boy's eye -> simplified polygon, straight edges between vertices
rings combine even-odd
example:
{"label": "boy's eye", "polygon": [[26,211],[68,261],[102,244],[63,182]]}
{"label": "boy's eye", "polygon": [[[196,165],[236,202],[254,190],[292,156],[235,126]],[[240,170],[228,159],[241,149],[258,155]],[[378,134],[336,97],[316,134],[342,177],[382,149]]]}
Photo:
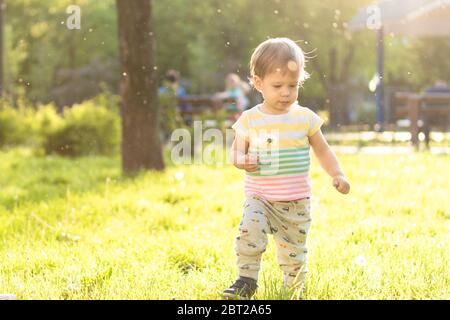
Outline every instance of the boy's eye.
{"label": "boy's eye", "polygon": [[281,88],[281,85],[274,85],[275,88]]}

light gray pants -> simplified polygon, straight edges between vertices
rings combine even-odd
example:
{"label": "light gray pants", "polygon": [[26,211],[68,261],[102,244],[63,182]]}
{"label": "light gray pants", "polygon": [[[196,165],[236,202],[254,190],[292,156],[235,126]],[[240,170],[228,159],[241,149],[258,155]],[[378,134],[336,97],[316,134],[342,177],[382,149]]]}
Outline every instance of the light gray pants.
{"label": "light gray pants", "polygon": [[236,238],[236,244],[235,248],[237,256],[237,262],[239,270],[239,276],[249,277],[257,280],[260,268],[262,255],[266,248],[268,240],[267,234],[272,234],[275,241],[277,253],[277,260],[283,273],[283,285],[291,287],[293,286],[297,287],[304,284],[307,267],[306,260],[307,256],[306,239],[311,224],[310,205],[310,198],[291,201],[281,201],[273,202],[256,195],[247,196],[244,204],[243,217],[239,229],[239,234]]}

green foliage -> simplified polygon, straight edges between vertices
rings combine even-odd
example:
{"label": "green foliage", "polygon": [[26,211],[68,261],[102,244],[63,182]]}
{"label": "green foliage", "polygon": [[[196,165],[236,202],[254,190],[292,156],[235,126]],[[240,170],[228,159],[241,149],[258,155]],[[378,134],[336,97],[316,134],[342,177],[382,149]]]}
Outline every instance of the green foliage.
{"label": "green foliage", "polygon": [[100,86],[101,90],[102,90],[100,94],[96,95],[95,97],[91,99],[93,103],[93,104],[102,106],[114,113],[120,114],[120,105],[121,97],[111,92],[107,85],[105,83],[101,83]]}
{"label": "green foliage", "polygon": [[25,142],[27,138],[27,134],[25,124],[21,115],[16,109],[8,105],[3,105],[0,109],[0,147],[11,145],[17,145],[21,144]]}
{"label": "green foliage", "polygon": [[374,103],[373,102],[369,102],[365,101],[367,102],[362,103],[361,107],[357,109],[356,117],[356,121],[359,123],[364,124],[372,124],[376,123],[376,108]]}
{"label": "green foliage", "polygon": [[[102,61],[117,62],[118,58],[118,45],[116,25],[115,2],[111,0],[100,1],[84,0],[45,0],[39,1],[21,0],[7,1],[5,16],[6,29],[5,27],[6,51],[5,56],[8,63],[5,68],[7,79],[6,88],[9,93],[20,96],[25,93],[28,100],[35,102],[49,102],[51,91],[56,85],[55,72],[60,68],[77,68],[86,65],[96,58]],[[81,9],[81,30],[69,30],[66,25],[66,21],[69,16],[66,12],[66,8],[70,5],[78,5]]]}
{"label": "green foliage", "polygon": [[56,108],[53,104],[49,104],[40,106],[35,109],[29,108],[24,109],[29,111],[24,119],[30,129],[32,133],[31,140],[33,142],[32,145],[37,146],[42,146],[46,139],[48,135],[57,130],[63,125],[63,120],[57,112]]}
{"label": "green foliage", "polygon": [[64,111],[64,121],[63,125],[48,133],[44,146],[46,153],[56,153],[69,156],[77,156],[93,154],[106,155],[111,155],[118,151],[120,136],[120,120],[119,115],[109,110],[103,106],[95,105],[92,101],[88,101],[81,104],[76,105]]}
{"label": "green foliage", "polygon": [[118,97],[105,91],[95,98],[74,106],[65,110],[63,115],[58,114],[53,104],[39,105],[35,108],[31,107],[29,102],[20,99],[14,108],[4,99],[0,108],[0,147],[21,145],[33,147],[37,150],[42,147],[47,154],[54,153],[70,156],[78,156],[91,154],[106,155],[115,154],[118,150],[120,139],[120,118],[118,112]]}
{"label": "green foliage", "polygon": [[[286,36],[296,40],[308,54],[306,68],[311,76],[300,91],[300,102],[315,109],[329,108],[333,98],[327,87],[332,84],[343,84],[350,95],[352,85],[366,87],[375,72],[376,35],[373,31],[349,32],[345,26],[362,6],[371,4],[373,0],[326,0],[320,1],[276,0],[229,0],[225,2],[217,0],[172,0],[168,1],[153,1],[153,8],[156,60],[158,74],[162,75],[169,69],[178,69],[186,82],[188,93],[211,93],[223,89],[223,79],[228,72],[235,72],[245,79],[248,75],[248,63],[251,52],[259,43],[269,37]],[[59,85],[56,74],[58,70],[78,70],[94,61],[101,61],[115,77],[111,81],[116,94],[120,80],[115,1],[75,0],[14,0],[7,3],[5,23],[5,83],[6,91],[15,97],[24,96],[34,103],[47,103],[53,99],[52,90]],[[449,63],[450,43],[444,38],[420,38],[385,35],[385,84],[418,90],[434,83],[436,79],[449,80]],[[65,10],[70,5],[80,5],[81,13],[81,30],[68,30],[66,24],[68,16]],[[104,81],[108,77],[104,73],[99,81]]]}
{"label": "green foliage", "polygon": [[29,103],[22,99],[18,100],[14,108],[5,99],[0,110],[0,147],[4,146],[27,145],[37,147],[42,144],[47,134],[51,131],[55,129],[61,124],[61,120],[55,109],[54,105],[50,104],[46,105],[41,105],[36,108],[30,107]]}

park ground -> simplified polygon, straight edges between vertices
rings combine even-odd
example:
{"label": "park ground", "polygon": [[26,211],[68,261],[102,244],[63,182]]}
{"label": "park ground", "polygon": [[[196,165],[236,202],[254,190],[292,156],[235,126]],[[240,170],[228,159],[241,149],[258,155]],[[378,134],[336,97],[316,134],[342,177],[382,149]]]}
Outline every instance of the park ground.
{"label": "park ground", "polygon": [[[220,292],[234,281],[236,274],[234,244],[243,204],[242,173],[230,165],[169,165],[164,172],[145,172],[134,178],[121,177],[119,157],[85,157],[71,159],[55,156],[44,156],[24,147],[0,151],[0,293],[14,293],[18,299],[220,299]],[[449,176],[450,154],[412,153],[406,154],[337,154],[352,185],[351,194],[344,196],[334,190],[329,179],[314,158],[312,164],[313,196],[313,222],[308,240],[309,256],[309,272],[304,299],[450,299],[449,251],[450,245]],[[264,256],[259,290],[255,299],[287,299],[280,291],[281,273],[276,261],[274,244],[271,240]]]}

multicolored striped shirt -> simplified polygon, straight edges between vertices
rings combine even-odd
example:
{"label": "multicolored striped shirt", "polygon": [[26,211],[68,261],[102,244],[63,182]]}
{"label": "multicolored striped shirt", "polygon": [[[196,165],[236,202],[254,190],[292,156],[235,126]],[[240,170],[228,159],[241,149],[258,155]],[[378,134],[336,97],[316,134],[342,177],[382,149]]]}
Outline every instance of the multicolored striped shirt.
{"label": "multicolored striped shirt", "polygon": [[291,201],[311,196],[311,182],[309,174],[310,162],[310,148],[308,138],[318,131],[323,123],[322,119],[311,110],[294,103],[287,113],[276,115],[267,114],[262,112],[259,105],[243,112],[241,116],[232,127],[237,135],[249,142],[248,152],[259,156],[258,170],[254,172],[246,172],[244,183],[245,195],[255,194],[259,195],[270,201]]}

